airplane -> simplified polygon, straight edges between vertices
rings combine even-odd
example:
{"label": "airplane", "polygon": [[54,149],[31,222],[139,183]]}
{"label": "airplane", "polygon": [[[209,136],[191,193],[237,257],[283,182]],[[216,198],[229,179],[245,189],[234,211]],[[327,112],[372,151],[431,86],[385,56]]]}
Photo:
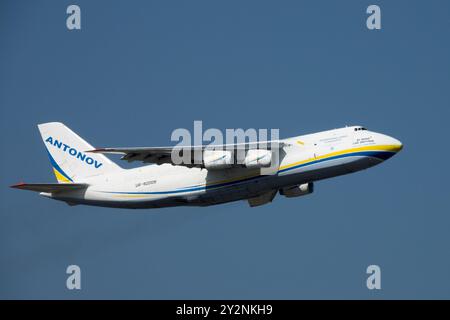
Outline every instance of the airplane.
{"label": "airplane", "polygon": [[[203,146],[182,147],[184,152],[199,151],[203,158],[197,163],[174,163],[172,155],[177,147],[95,148],[62,123],[50,122],[37,125],[58,183],[20,183],[10,187],[14,188],[35,191],[48,198],[63,201],[70,205],[81,204],[95,206],[136,209],[181,206],[208,206],[246,199],[251,208],[270,203],[277,194],[290,198],[311,194],[314,189],[314,182],[325,179],[355,172],[374,166],[390,158],[402,149],[403,145],[400,141],[390,136],[368,130],[362,126],[352,126],[272,141],[263,148],[258,144],[248,142],[239,144],[216,146],[211,150]],[[134,168],[123,169],[104,154],[119,154],[128,162],[139,161],[147,165]],[[239,149],[244,155],[243,161],[238,162],[235,155]],[[269,166],[274,169],[263,172]],[[274,161],[278,154],[278,161]]]}

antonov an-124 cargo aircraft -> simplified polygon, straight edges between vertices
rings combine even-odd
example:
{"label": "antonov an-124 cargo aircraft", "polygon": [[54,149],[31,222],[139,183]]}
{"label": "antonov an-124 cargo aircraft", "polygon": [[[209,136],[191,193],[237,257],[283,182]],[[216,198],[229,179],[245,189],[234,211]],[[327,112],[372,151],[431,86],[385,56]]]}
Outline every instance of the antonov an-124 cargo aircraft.
{"label": "antonov an-124 cargo aircraft", "polygon": [[[361,126],[351,126],[264,143],[264,148],[260,148],[261,143],[240,143],[216,146],[212,149],[208,146],[113,148],[104,148],[96,149],[63,124],[55,122],[38,125],[43,140],[58,183],[40,183],[36,184],[20,183],[11,187],[39,192],[41,196],[63,201],[71,205],[83,204],[87,205],[122,208],[157,208],[175,206],[207,206],[245,199],[251,207],[270,203],[278,193],[288,198],[306,195],[313,192],[313,182],[320,180],[359,171],[381,163],[394,155],[402,149],[401,142],[389,136],[370,131]],[[183,148],[183,152],[196,152],[201,155],[201,162],[174,164],[172,153],[181,151],[175,148]],[[123,159],[130,162],[138,161],[150,164],[136,168],[123,169],[104,155],[109,153],[121,154]],[[242,161],[237,161],[238,150],[244,155]]]}

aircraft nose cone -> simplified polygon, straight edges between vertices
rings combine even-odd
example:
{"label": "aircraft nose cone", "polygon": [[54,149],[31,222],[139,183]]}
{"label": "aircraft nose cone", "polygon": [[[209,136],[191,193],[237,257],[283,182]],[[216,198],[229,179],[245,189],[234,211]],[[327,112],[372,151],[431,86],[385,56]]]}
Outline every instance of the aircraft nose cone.
{"label": "aircraft nose cone", "polygon": [[403,145],[399,140],[384,134],[380,134],[377,136],[377,140],[380,148],[383,152],[381,152],[380,157],[381,159],[386,160],[392,157],[400,151],[403,147]]}
{"label": "aircraft nose cone", "polygon": [[385,135],[385,144],[388,145],[390,150],[395,152],[399,152],[403,148],[403,144],[398,139]]}
{"label": "aircraft nose cone", "polygon": [[393,145],[396,152],[398,152],[403,149],[403,144],[397,139],[391,137],[392,141],[392,145]]}

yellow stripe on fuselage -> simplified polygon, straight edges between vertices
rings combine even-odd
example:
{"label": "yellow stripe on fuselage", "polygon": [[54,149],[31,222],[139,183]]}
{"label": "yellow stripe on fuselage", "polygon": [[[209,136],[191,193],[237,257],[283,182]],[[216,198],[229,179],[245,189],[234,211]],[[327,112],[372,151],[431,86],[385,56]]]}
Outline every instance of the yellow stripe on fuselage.
{"label": "yellow stripe on fuselage", "polygon": [[302,164],[314,161],[345,154],[363,151],[379,151],[394,152],[398,152],[401,148],[401,146],[395,145],[374,145],[372,146],[367,146],[352,148],[344,150],[333,152],[320,156],[296,162],[280,167],[279,170],[283,170],[289,168]]}
{"label": "yellow stripe on fuselage", "polygon": [[115,197],[120,198],[145,198],[153,195],[151,194],[119,194],[115,195]]}

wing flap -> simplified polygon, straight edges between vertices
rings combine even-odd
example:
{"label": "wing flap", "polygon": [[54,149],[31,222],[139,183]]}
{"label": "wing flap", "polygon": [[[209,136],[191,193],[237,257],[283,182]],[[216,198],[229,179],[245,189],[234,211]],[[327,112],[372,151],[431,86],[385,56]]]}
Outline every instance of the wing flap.
{"label": "wing flap", "polygon": [[51,193],[60,192],[64,192],[81,189],[84,189],[88,187],[88,184],[80,183],[24,183],[18,183],[9,187],[13,188],[32,191],[39,192],[46,192]]}

